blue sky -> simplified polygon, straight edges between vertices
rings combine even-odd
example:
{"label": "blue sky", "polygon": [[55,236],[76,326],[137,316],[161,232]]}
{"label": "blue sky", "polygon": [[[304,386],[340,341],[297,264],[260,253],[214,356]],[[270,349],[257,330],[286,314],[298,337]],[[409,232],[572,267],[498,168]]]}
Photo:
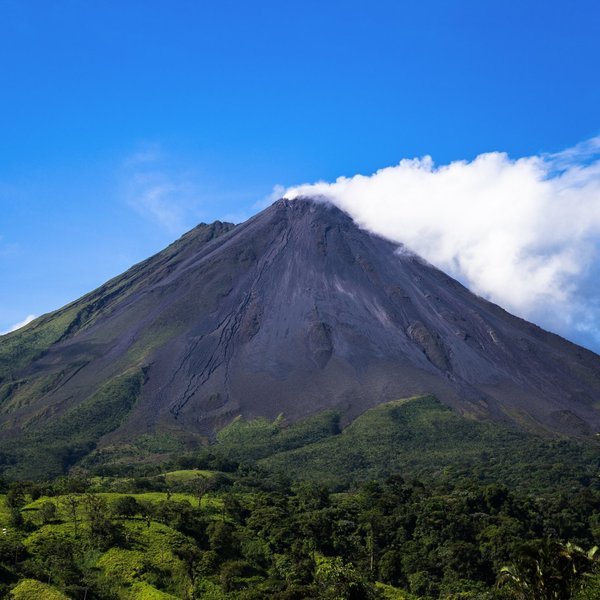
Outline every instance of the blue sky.
{"label": "blue sky", "polygon": [[[557,153],[600,135],[600,35],[600,8],[596,2],[470,1],[192,1],[122,0],[110,2],[0,0],[0,332],[27,317],[56,309],[161,248],[199,221],[240,220],[254,213],[277,185],[288,186],[375,171],[408,158],[430,155],[437,164],[473,159],[485,152],[506,152],[511,159]],[[577,282],[592,302],[600,292],[590,280]],[[564,328],[560,332],[597,349],[596,341]]]}

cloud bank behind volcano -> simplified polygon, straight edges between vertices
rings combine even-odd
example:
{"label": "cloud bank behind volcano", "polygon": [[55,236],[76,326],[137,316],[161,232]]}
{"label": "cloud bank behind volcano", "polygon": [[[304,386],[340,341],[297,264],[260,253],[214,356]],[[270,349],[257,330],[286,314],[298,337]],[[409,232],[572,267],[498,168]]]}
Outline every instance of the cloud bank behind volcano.
{"label": "cloud bank behind volcano", "polygon": [[321,182],[289,188],[284,197],[291,199],[301,196],[322,196],[345,211],[362,227],[406,246],[438,267],[461,280],[474,291],[515,313],[600,351],[600,288],[598,284],[600,272],[598,249],[600,245],[600,136],[559,153],[512,159],[500,152],[481,154],[471,161],[459,161],[437,166],[430,157],[402,160],[398,165],[384,168],[369,176],[340,177],[333,183]]}

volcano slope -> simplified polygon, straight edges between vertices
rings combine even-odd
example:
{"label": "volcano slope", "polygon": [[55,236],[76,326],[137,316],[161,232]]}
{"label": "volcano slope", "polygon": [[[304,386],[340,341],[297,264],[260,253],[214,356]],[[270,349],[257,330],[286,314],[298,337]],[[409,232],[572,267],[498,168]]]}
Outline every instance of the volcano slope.
{"label": "volcano slope", "polygon": [[23,330],[0,337],[0,460],[6,465],[23,460],[24,448],[42,445],[65,468],[95,447],[124,443],[148,434],[211,437],[236,417],[273,419],[282,414],[290,423],[329,409],[338,412],[345,425],[368,409],[390,400],[431,393],[461,416],[585,438],[600,430],[600,357],[509,313],[481,298],[407,250],[357,227],[347,215],[324,201],[281,200],[239,226],[218,222],[197,227],[165,250],[65,308],[36,320]]}

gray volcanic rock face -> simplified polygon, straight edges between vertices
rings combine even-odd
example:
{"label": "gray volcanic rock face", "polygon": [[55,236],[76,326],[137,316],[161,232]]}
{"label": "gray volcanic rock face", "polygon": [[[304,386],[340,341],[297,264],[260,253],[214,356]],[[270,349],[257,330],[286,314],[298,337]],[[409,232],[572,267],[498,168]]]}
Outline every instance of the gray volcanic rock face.
{"label": "gray volcanic rock face", "polygon": [[133,367],[143,369],[144,381],[140,398],[123,425],[106,439],[123,439],[159,428],[181,428],[210,435],[237,415],[275,417],[281,413],[292,421],[332,407],[341,411],[346,422],[379,402],[430,392],[462,414],[584,436],[600,429],[600,357],[514,316],[477,296],[418,257],[381,238],[359,229],[348,216],[329,204],[301,199],[293,201],[281,200],[239,227],[214,223],[212,233],[189,233],[180,244],[122,275],[122,288],[101,289],[82,300],[77,323],[42,355],[10,376],[27,382],[58,381],[41,389],[35,400],[7,411],[0,406],[0,426],[15,435],[32,416],[41,421],[69,409],[88,397],[107,380]]}

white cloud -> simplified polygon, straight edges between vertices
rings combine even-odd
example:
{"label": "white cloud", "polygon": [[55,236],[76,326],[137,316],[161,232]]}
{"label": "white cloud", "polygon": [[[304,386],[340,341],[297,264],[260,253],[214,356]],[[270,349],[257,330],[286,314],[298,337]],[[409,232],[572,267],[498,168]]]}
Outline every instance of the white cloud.
{"label": "white cloud", "polygon": [[252,208],[256,210],[262,210],[266,208],[276,201],[284,196],[286,192],[286,190],[284,186],[278,184],[275,185],[270,193],[262,199],[258,201],[253,204]]}
{"label": "white cloud", "polygon": [[165,174],[158,171],[134,172],[129,179],[127,187],[127,196],[129,204],[144,216],[156,222],[172,234],[179,234],[191,226],[187,220],[192,198],[194,194],[190,184],[182,181],[176,181]]}
{"label": "white cloud", "polygon": [[352,216],[360,226],[403,244],[443,270],[462,280],[474,291],[522,316],[564,333],[570,330],[585,331],[599,337],[597,324],[600,314],[597,301],[600,289],[589,282],[600,244],[600,140],[599,136],[557,154],[526,157],[514,160],[499,152],[483,154],[470,161],[458,161],[437,167],[430,157],[402,160],[398,165],[382,169],[370,176],[341,177],[333,183],[322,182],[290,188],[284,195],[289,198],[313,195],[324,196]]}
{"label": "white cloud", "polygon": [[36,315],[28,315],[25,319],[17,323],[12,326],[6,331],[0,333],[0,335],[5,335],[5,334],[13,332],[25,326],[31,322],[36,318]]}

